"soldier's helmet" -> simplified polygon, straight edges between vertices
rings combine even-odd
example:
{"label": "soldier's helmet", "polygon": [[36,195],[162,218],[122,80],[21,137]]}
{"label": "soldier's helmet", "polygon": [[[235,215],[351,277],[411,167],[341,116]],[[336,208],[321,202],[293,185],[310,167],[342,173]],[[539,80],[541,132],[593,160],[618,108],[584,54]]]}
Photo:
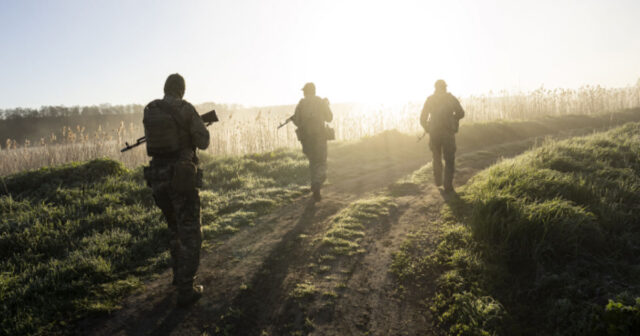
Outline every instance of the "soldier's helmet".
{"label": "soldier's helmet", "polygon": [[175,73],[168,76],[165,82],[164,91],[165,95],[170,95],[182,98],[184,94],[185,90],[185,80],[179,73]]}
{"label": "soldier's helmet", "polygon": [[435,89],[439,91],[446,91],[447,85],[445,81],[441,79],[440,79],[436,81],[434,85]]}
{"label": "soldier's helmet", "polygon": [[316,88],[314,83],[310,82],[308,83],[306,83],[302,89],[302,90],[305,94],[306,95],[315,95],[316,92]]}

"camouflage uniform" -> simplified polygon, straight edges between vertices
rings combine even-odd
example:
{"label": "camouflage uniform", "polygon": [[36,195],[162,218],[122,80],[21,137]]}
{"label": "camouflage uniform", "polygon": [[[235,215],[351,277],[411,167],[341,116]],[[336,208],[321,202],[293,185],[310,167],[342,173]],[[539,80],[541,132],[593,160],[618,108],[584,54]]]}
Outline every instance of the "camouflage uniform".
{"label": "camouflage uniform", "polygon": [[458,100],[452,95],[446,91],[446,83],[443,89],[436,89],[436,92],[427,99],[422,110],[420,121],[422,126],[429,135],[430,141],[429,145],[432,152],[433,164],[433,170],[435,182],[437,186],[443,185],[443,170],[442,159],[444,158],[445,165],[444,172],[444,188],[448,191],[453,190],[453,179],[455,167],[455,154],[456,150],[455,135],[458,130],[459,120],[464,117],[464,112]]}
{"label": "camouflage uniform", "polygon": [[[173,107],[174,116],[179,123],[180,137],[180,151],[152,156],[150,166],[144,174],[153,191],[153,195],[155,202],[162,212],[167,222],[170,233],[170,240],[169,245],[175,285],[182,297],[192,295],[194,277],[199,265],[200,251],[202,239],[200,223],[200,199],[197,189],[179,192],[172,187],[172,181],[175,164],[182,159],[198,164],[195,148],[206,149],[210,142],[208,130],[192,105],[181,98],[183,92],[174,93],[168,92],[162,101]],[[145,118],[152,112],[145,108]],[[145,134],[151,131],[145,123]]]}
{"label": "camouflage uniform", "polygon": [[[325,129],[325,122],[330,122],[333,117],[328,100],[315,96],[315,86],[312,94],[305,93],[305,98],[301,99],[296,108],[292,120],[297,127],[296,133],[302,145],[303,152],[309,160],[309,164],[311,181],[311,188],[316,198],[319,199],[319,190],[326,179],[327,171],[327,141]],[[309,86],[305,84],[305,89]]]}

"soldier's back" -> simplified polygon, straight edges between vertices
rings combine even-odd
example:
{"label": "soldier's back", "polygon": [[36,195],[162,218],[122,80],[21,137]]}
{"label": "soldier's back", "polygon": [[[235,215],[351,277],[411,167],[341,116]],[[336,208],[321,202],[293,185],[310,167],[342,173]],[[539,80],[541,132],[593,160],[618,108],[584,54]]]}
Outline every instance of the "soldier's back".
{"label": "soldier's back", "polygon": [[301,99],[296,109],[299,114],[299,125],[305,132],[313,134],[324,130],[324,122],[327,120],[328,100],[316,96],[306,97]]}
{"label": "soldier's back", "polygon": [[455,133],[456,129],[454,124],[456,121],[454,117],[454,97],[449,93],[435,93],[428,98],[426,103],[431,116],[430,123],[431,131],[438,133]]}

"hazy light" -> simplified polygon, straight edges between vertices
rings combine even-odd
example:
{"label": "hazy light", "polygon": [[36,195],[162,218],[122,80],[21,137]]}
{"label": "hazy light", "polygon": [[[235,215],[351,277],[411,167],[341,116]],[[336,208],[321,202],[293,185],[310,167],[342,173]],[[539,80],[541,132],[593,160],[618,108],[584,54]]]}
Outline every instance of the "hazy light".
{"label": "hazy light", "polygon": [[440,77],[448,81],[451,92],[461,96],[505,89],[529,90],[539,87],[575,87],[585,84],[622,86],[635,83],[640,74],[640,40],[635,37],[640,28],[634,14],[640,12],[640,2],[634,1],[396,1],[258,1],[129,1],[89,2],[77,0],[53,2],[38,1],[4,2],[0,5],[0,42],[2,46],[0,76],[12,79],[0,82],[0,104],[4,107],[60,104],[143,103],[161,94],[162,83],[169,73],[181,72],[187,80],[187,98],[195,102],[212,101],[255,105],[295,103],[301,96],[300,88],[305,82],[315,81],[320,95],[329,97],[332,101],[391,102],[422,101],[432,90],[433,82]]}

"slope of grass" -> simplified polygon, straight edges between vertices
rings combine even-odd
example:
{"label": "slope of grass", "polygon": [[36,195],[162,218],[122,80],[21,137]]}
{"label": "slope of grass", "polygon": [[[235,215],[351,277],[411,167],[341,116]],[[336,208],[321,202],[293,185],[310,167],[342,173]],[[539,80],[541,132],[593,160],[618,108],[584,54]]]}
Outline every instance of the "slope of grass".
{"label": "slope of grass", "polygon": [[410,283],[422,282],[433,270],[442,275],[435,281],[437,292],[430,300],[431,308],[441,326],[454,335],[522,334],[585,335],[637,335],[640,331],[640,221],[640,132],[640,124],[632,123],[608,132],[544,145],[517,158],[503,161],[473,178],[460,193],[460,198],[451,200],[445,213],[440,244],[434,252],[426,255],[417,248],[424,239],[419,236],[410,239],[396,255],[392,271],[403,281]]}
{"label": "slope of grass", "polygon": [[[6,177],[0,187],[0,312],[2,318],[0,333],[10,335],[59,333],[65,331],[68,323],[87,314],[115,310],[121,298],[140,286],[144,278],[166,269],[168,257],[167,245],[168,231],[142,179],[141,169],[129,170],[117,162],[104,159],[80,164],[75,163],[55,168],[43,168]],[[278,151],[264,154],[222,159],[202,158],[205,172],[205,188],[201,191],[203,226],[206,244],[223,235],[237,231],[243,225],[252,225],[255,218],[301,194],[306,189],[301,185],[306,182],[307,164],[303,156],[298,152]]]}

